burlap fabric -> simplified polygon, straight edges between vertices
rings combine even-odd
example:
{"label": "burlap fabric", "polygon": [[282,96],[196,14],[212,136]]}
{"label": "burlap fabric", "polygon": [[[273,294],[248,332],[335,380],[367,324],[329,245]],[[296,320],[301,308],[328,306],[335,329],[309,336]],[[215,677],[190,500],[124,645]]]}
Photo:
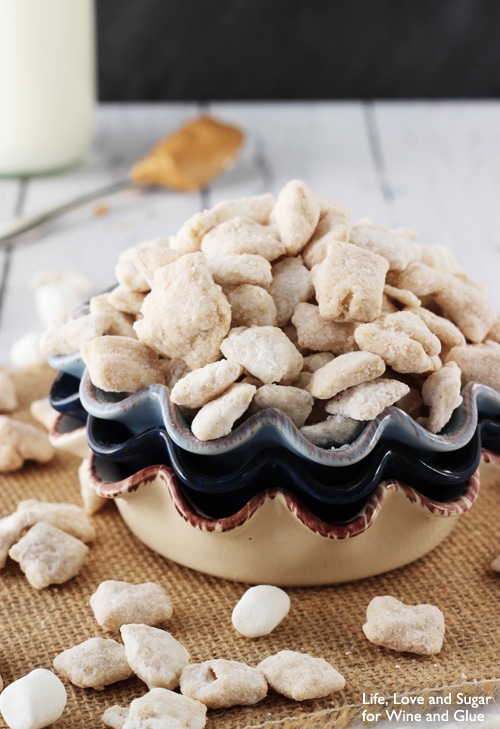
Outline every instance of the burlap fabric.
{"label": "burlap fabric", "polygon": [[[246,586],[196,573],[154,554],[129,533],[112,502],[94,517],[98,535],[81,574],[66,584],[37,591],[30,586],[17,565],[10,558],[0,577],[1,608],[0,671],[6,685],[36,667],[51,668],[55,654],[90,637],[104,635],[95,621],[88,599],[102,580],[111,578],[136,582],[154,580],[169,592],[174,606],[173,618],[163,626],[188,648],[194,662],[219,657],[241,660],[254,665],[271,653],[288,648],[327,658],[347,678],[345,691],[322,700],[295,703],[272,692],[258,706],[209,711],[207,726],[219,729],[344,727],[361,716],[363,691],[368,695],[378,691],[388,698],[394,694],[455,695],[458,690],[471,695],[492,694],[500,685],[498,604],[500,593],[500,577],[489,565],[500,551],[500,468],[483,466],[481,491],[477,502],[442,545],[421,560],[394,572],[355,583],[320,588],[290,589],[291,609],[288,618],[269,636],[254,640],[242,639],[231,626],[231,610]],[[400,654],[369,644],[362,631],[366,607],[372,596],[390,594],[410,604],[430,602],[444,610],[446,625],[445,645],[438,656],[428,657]],[[79,503],[78,458],[60,451],[49,465],[28,464],[20,471],[0,476],[0,516],[8,515],[24,497]],[[67,729],[101,727],[104,708],[116,703],[124,705],[147,690],[143,682],[134,678],[99,692],[68,686],[68,704],[57,726]],[[23,406],[16,417],[28,420],[30,400],[45,397],[55,373],[47,367],[15,375]]]}

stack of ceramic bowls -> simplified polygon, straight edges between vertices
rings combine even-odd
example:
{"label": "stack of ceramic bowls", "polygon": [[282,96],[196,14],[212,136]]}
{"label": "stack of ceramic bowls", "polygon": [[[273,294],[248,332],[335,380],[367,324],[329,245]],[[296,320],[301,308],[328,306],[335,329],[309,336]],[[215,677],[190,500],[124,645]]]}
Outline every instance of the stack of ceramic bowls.
{"label": "stack of ceramic bowls", "polygon": [[452,530],[457,518],[473,504],[479,488],[478,469],[483,448],[500,454],[500,393],[476,383],[464,387],[463,401],[444,430],[436,436],[394,405],[368,424],[351,444],[323,449],[306,440],[286,415],[275,409],[262,410],[239,423],[228,436],[203,443],[194,436],[180,409],[171,402],[166,386],[154,385],[135,393],[105,393],[94,386],[78,354],[51,358],[51,365],[59,371],[50,394],[51,404],[60,414],[53,442],[63,447],[72,428],[85,432],[85,446],[90,448],[89,477],[95,492],[114,498],[126,523],[145,543],[168,558],[205,572],[248,582],[272,582],[276,584],[324,584],[360,578],[402,566],[434,548]]}

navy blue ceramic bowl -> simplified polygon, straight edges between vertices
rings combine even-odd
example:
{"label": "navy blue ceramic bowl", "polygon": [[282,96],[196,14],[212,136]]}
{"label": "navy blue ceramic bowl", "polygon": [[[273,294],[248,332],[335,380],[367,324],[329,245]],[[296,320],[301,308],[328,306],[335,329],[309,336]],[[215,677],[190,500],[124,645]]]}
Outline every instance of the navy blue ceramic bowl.
{"label": "navy blue ceramic bowl", "polygon": [[83,423],[85,423],[87,418],[87,413],[83,407],[79,395],[80,379],[72,374],[60,371],[57,375],[50,389],[48,398],[49,402],[53,409],[60,413],[73,417]]}
{"label": "navy blue ceramic bowl", "polygon": [[98,458],[118,463],[125,477],[151,465],[168,465],[173,469],[188,498],[198,505],[203,504],[203,512],[216,516],[226,515],[243,506],[255,495],[272,487],[282,488],[296,495],[311,511],[327,521],[348,514],[347,519],[352,516],[353,509],[360,508],[381,480],[392,478],[403,480],[422,495],[445,502],[461,496],[468,480],[478,467],[481,451],[479,429],[469,443],[451,453],[417,452],[397,442],[383,441],[360,462],[344,466],[334,467],[312,464],[284,448],[273,447],[254,455],[249,451],[238,467],[234,469],[209,456],[201,456],[182,449],[170,438],[164,428],[155,427],[133,436],[123,424],[89,416],[87,427],[88,444]]}

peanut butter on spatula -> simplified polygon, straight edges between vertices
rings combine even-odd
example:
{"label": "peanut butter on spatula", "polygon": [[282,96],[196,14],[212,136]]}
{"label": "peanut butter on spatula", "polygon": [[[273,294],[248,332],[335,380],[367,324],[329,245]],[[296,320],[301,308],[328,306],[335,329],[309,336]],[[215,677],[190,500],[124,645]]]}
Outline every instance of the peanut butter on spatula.
{"label": "peanut butter on spatula", "polygon": [[243,143],[244,135],[237,127],[224,123],[206,115],[202,115],[187,123],[155,145],[144,158],[133,165],[130,171],[130,179],[134,182],[145,184],[158,185],[173,189],[192,191],[202,188],[231,165],[235,160]]}

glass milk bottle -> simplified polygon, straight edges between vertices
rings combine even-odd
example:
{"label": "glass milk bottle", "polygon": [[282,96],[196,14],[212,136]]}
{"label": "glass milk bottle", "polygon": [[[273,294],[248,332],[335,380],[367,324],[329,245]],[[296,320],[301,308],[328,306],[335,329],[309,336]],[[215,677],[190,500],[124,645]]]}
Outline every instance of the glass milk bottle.
{"label": "glass milk bottle", "polygon": [[95,100],[95,43],[94,0],[0,0],[0,176],[12,176],[46,174],[70,168],[81,161],[87,149],[92,131],[92,119]]}

